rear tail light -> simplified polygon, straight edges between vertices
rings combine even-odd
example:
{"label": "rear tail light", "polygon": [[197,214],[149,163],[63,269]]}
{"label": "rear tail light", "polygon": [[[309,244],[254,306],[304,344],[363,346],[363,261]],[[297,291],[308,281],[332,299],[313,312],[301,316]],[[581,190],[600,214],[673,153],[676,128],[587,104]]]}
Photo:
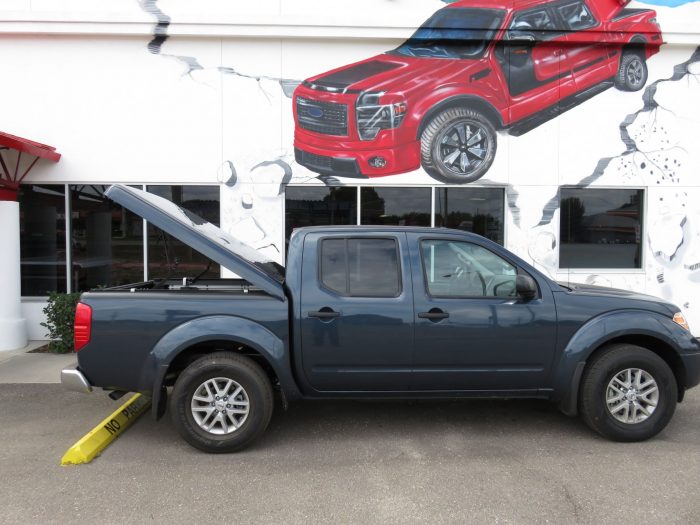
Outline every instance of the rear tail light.
{"label": "rear tail light", "polygon": [[76,308],[74,326],[74,350],[77,352],[90,342],[91,335],[92,308],[88,305],[83,303],[78,303]]}

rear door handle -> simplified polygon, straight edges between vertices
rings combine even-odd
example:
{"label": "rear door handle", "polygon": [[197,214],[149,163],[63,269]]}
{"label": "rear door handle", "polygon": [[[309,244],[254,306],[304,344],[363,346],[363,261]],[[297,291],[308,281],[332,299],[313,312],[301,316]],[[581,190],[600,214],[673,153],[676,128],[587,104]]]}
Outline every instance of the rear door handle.
{"label": "rear door handle", "polygon": [[325,319],[330,318],[335,318],[340,316],[342,313],[335,311],[328,307],[324,307],[317,311],[308,311],[308,317],[313,318]]}
{"label": "rear door handle", "polygon": [[438,320],[442,319],[449,318],[449,313],[448,313],[436,308],[434,308],[427,312],[418,313],[418,317],[431,320]]}

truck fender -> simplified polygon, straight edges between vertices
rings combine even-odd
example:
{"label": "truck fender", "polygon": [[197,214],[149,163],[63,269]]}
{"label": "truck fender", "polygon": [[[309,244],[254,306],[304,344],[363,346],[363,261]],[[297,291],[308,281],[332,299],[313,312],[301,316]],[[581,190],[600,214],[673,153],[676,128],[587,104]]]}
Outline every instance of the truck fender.
{"label": "truck fender", "polygon": [[628,336],[646,336],[659,340],[679,352],[690,351],[697,351],[690,343],[691,339],[685,330],[673,322],[671,318],[658,313],[642,310],[620,310],[603,314],[592,319],[581,326],[568,342],[554,369],[553,394],[552,400],[559,403],[559,407],[566,415],[575,416],[578,411],[578,398],[580,382],[588,359],[595,350],[616,339]]}
{"label": "truck fender", "polygon": [[478,95],[460,93],[455,87],[447,91],[440,91],[433,93],[430,99],[421,102],[420,106],[414,110],[419,120],[413,125],[417,125],[416,140],[420,139],[423,131],[433,117],[446,108],[455,106],[471,108],[482,112],[492,123],[495,129],[501,129],[504,125],[503,117],[491,102]]}
{"label": "truck fender", "polygon": [[146,360],[140,382],[141,390],[152,392],[152,415],[157,418],[163,414],[165,408],[164,383],[165,376],[171,363],[181,352],[195,344],[210,341],[229,341],[248,346],[261,354],[273,369],[278,379],[285,399],[293,399],[300,395],[291,371],[291,367],[287,349],[287,343],[259,323],[241,317],[221,315],[196,318],[177,326],[164,335],[154,347]]}

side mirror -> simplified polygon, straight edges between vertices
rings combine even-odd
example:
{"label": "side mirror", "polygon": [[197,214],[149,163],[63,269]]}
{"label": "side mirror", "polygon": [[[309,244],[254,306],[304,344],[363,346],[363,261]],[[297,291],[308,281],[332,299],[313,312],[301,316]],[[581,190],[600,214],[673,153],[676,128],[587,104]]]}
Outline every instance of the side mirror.
{"label": "side mirror", "polygon": [[523,299],[527,301],[531,300],[537,297],[538,291],[537,285],[533,278],[528,275],[516,275],[516,291],[518,295]]}

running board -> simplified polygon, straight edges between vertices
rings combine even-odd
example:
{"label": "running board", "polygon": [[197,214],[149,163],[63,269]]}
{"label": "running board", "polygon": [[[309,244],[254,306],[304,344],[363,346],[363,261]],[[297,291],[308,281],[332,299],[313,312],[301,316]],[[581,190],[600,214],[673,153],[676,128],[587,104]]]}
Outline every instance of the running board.
{"label": "running board", "polygon": [[581,92],[561,100],[559,104],[550,107],[530,117],[528,117],[514,124],[507,129],[508,134],[515,136],[520,136],[543,124],[582,103],[596,95],[599,94],[613,86],[613,80],[608,80],[591,87]]}

